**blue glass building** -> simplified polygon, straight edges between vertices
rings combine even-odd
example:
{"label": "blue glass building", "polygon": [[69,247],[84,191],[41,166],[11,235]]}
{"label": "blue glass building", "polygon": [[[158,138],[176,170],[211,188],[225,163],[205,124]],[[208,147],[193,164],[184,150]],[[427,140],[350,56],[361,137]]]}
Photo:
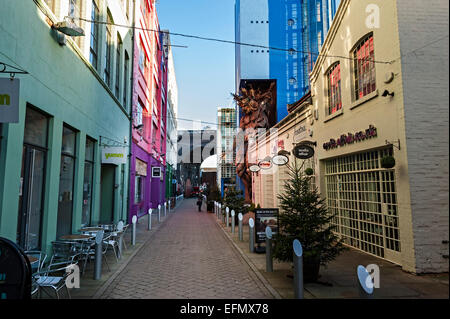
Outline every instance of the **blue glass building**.
{"label": "blue glass building", "polygon": [[[288,115],[287,105],[296,102],[310,90],[309,76],[341,0],[235,0],[235,42],[265,46],[271,49],[239,45],[236,45],[235,60],[236,86],[237,93],[245,80],[275,80],[277,85],[277,123]],[[241,117],[239,108],[236,113],[238,117],[238,124]],[[245,188],[239,183],[241,189]]]}

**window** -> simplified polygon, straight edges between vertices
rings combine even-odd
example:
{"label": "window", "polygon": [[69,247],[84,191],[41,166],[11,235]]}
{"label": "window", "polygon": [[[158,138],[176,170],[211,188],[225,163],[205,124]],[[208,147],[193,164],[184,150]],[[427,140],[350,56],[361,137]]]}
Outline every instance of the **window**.
{"label": "window", "polygon": [[63,128],[60,174],[59,191],[58,204],[57,227],[57,238],[63,235],[72,234],[73,200],[74,176],[75,172],[76,136],[78,134],[73,130],[65,126]]}
{"label": "window", "polygon": [[[72,18],[72,22],[78,25],[80,24],[81,20],[77,19],[78,18],[82,17],[82,1],[80,0],[69,0],[68,15],[68,17]],[[81,47],[81,41],[82,37],[72,37],[75,41],[78,46]]]}
{"label": "window", "polygon": [[115,90],[115,95],[119,100],[120,94],[120,87],[121,67],[121,56],[122,46],[122,42],[121,38],[119,34],[117,34],[117,40],[116,59],[116,71]]}
{"label": "window", "polygon": [[330,69],[327,73],[328,89],[328,100],[327,115],[330,115],[336,112],[342,108],[341,89],[340,63],[335,63]]}
{"label": "window", "polygon": [[136,175],[135,180],[135,203],[140,203],[143,199],[143,193],[144,195],[143,186],[143,180],[144,180],[143,176],[139,175]]}
{"label": "window", "polygon": [[50,9],[51,10],[54,12],[55,10],[54,11],[55,4],[55,0],[44,0],[44,1]]}
{"label": "window", "polygon": [[317,2],[316,5],[316,10],[317,22],[321,22],[321,2]]}
{"label": "window", "polygon": [[124,73],[123,84],[123,105],[126,109],[127,107],[127,92],[128,86],[127,88],[128,80],[128,75],[129,61],[129,57],[127,51],[125,51]]}
{"label": "window", "polygon": [[138,101],[138,105],[136,107],[135,125],[136,126],[144,125],[143,124],[143,105],[141,101],[139,99]]}
{"label": "window", "polygon": [[92,213],[92,202],[93,184],[94,162],[94,151],[95,141],[88,137],[86,138],[85,157],[84,177],[83,190],[82,220],[81,223],[82,227],[90,225],[91,221]]}
{"label": "window", "polygon": [[[91,23],[91,29],[90,50],[90,62],[93,67],[98,70],[98,49],[99,29],[99,25],[95,23]],[[96,6],[96,1],[93,0],[92,3],[91,20],[95,21],[99,20],[99,10],[97,4]]]}
{"label": "window", "polygon": [[355,90],[354,95],[355,99],[357,100],[367,95],[376,90],[375,71],[374,54],[374,50],[373,35],[371,34],[361,40],[355,49],[353,53],[354,65],[354,86]]}
{"label": "window", "polygon": [[111,70],[111,59],[113,42],[112,37],[112,25],[111,25],[113,22],[110,14],[109,11],[107,15],[106,36],[106,41],[105,60],[104,81],[110,88],[111,86],[111,80],[110,76]]}

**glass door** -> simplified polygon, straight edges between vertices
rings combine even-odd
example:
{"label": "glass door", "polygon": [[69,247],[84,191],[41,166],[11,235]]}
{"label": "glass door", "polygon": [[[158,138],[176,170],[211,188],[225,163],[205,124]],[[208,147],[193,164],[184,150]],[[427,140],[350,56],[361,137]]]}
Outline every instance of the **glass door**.
{"label": "glass door", "polygon": [[18,221],[17,226],[17,243],[25,250],[40,250],[41,241],[41,227],[43,211],[43,196],[45,188],[45,166],[47,147],[47,139],[48,121],[47,117],[31,108],[27,107],[22,158],[22,164],[20,180]]}

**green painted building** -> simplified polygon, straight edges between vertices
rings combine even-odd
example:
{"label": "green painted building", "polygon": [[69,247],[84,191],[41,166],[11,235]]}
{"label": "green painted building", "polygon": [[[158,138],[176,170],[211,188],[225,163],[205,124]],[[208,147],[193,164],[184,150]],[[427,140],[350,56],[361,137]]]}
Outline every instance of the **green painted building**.
{"label": "green painted building", "polygon": [[[117,28],[111,25],[87,23],[76,19],[72,21],[84,30],[84,36],[70,37],[52,28],[55,23],[63,21],[65,16],[77,17],[126,24],[132,24],[130,11],[117,2],[102,0],[76,1],[50,0],[16,1],[0,0],[0,62],[29,72],[14,76],[20,80],[19,107],[19,123],[0,123],[0,236],[15,241],[26,250],[37,249],[51,252],[51,242],[65,235],[75,233],[84,225],[109,224],[126,218],[128,205],[130,122],[132,35],[131,29]],[[114,154],[102,159],[102,151]],[[9,73],[0,73],[0,78],[9,78]],[[108,3],[114,3],[114,7],[107,7]]]}

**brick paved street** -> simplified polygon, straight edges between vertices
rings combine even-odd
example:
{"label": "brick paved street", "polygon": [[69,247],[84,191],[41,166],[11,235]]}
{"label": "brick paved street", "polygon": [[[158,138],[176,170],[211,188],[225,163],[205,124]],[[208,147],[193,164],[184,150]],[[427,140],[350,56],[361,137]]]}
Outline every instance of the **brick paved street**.
{"label": "brick paved street", "polygon": [[189,198],[183,202],[181,206],[164,224],[130,262],[127,266],[107,288],[101,298],[185,298],[189,299],[206,298],[272,298],[272,296],[257,278],[250,268],[235,250],[215,221],[215,216],[205,212],[205,204],[201,213],[196,211],[195,200]]}

